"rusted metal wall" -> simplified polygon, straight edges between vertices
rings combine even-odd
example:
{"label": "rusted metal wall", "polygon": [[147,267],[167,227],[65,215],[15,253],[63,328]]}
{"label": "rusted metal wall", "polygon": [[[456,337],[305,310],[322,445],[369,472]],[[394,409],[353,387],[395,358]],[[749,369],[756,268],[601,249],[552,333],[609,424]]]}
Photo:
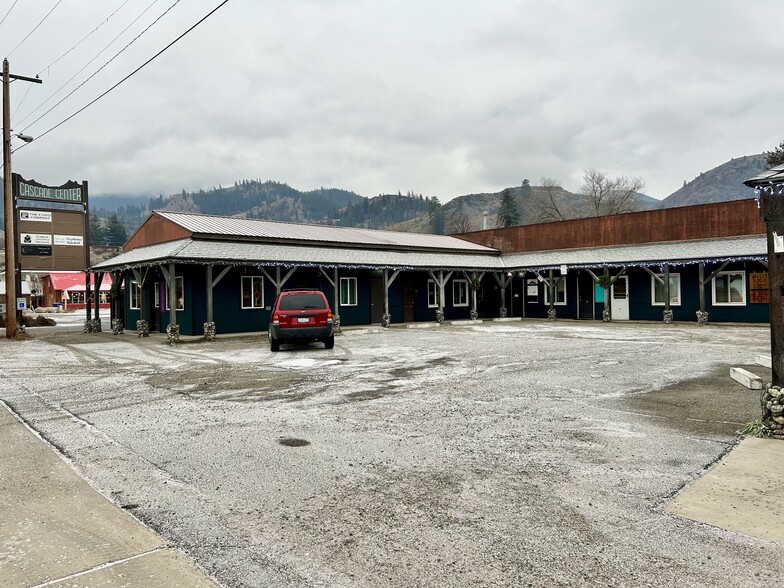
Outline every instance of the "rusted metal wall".
{"label": "rusted metal wall", "polygon": [[665,209],[618,215],[597,217],[474,232],[453,236],[498,249],[505,253],[609,246],[765,234],[766,229],[754,199]]}
{"label": "rusted metal wall", "polygon": [[175,224],[154,214],[153,213],[128,241],[123,248],[124,252],[130,251],[138,247],[168,242],[190,237],[192,234],[185,229]]}

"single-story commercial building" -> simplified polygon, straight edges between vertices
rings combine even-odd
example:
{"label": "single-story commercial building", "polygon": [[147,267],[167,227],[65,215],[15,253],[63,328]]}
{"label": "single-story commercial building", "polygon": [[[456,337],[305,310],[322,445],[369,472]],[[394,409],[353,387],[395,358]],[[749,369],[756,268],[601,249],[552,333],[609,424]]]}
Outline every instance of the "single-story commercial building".
{"label": "single-story commercial building", "polygon": [[178,325],[181,334],[201,335],[209,323],[220,333],[267,330],[270,308],[277,292],[287,288],[312,287],[323,289],[342,325],[381,324],[510,316],[609,320],[659,320],[768,322],[767,257],[765,229],[754,200],[730,202],[482,231],[452,236],[407,233],[155,211],[134,234],[117,257],[92,266],[97,276],[111,275],[114,314],[131,330],[143,319],[151,330],[164,332],[170,323]]}
{"label": "single-story commercial building", "polygon": [[[74,310],[85,309],[90,296],[95,301],[96,279],[95,275],[90,274],[90,293],[88,294],[85,273],[69,271],[47,273],[41,276],[42,292],[42,298],[41,305],[47,307],[61,306],[68,310]],[[100,308],[109,309],[108,298],[111,286],[111,282],[108,276],[102,280],[98,292],[98,297]]]}

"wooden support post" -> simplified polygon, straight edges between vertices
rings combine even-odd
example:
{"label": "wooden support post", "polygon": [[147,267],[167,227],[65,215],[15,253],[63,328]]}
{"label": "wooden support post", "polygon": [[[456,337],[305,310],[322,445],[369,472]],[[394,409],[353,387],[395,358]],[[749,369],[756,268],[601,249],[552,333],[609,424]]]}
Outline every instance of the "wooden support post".
{"label": "wooden support post", "polygon": [[[91,301],[90,297],[91,291],[91,287],[90,283],[91,279],[91,275],[88,270],[85,274],[85,290],[84,295],[85,299],[86,319],[87,324],[89,324],[91,320],[91,313],[92,315],[91,306]],[[6,298],[10,301],[10,295]]]}
{"label": "wooden support post", "polygon": [[669,264],[664,264],[664,291],[665,301],[664,299],[665,312],[670,312],[670,277]]}
{"label": "wooden support post", "polygon": [[705,313],[705,266],[704,262],[700,261],[698,265],[699,298],[699,306],[700,312]]}
{"label": "wooden support post", "polygon": [[548,319],[553,320],[555,319],[556,312],[555,307],[555,288],[554,273],[551,268],[548,272],[547,289],[548,287],[549,300]]}
{"label": "wooden support post", "polygon": [[760,208],[767,227],[767,240],[769,287],[770,292],[769,297],[772,386],[784,386],[784,253],[776,250],[776,236],[784,235],[784,197],[774,189],[762,191],[760,198]]}
{"label": "wooden support post", "polygon": [[[389,278],[388,269],[384,269],[383,272],[384,294],[384,317],[390,317],[389,308]],[[385,321],[382,319],[382,326]]]}
{"label": "wooden support post", "polygon": [[391,277],[389,276],[388,269],[384,269],[383,272],[384,294],[384,314],[382,318],[382,326],[387,327],[391,324],[391,316],[389,304],[389,288],[400,273],[401,270],[395,270]]}
{"label": "wooden support post", "polygon": [[501,308],[499,314],[501,319],[507,317],[506,310],[506,288],[511,281],[511,276],[507,276],[506,273],[501,272],[499,273],[493,273],[494,278],[499,286],[501,294]]}
{"label": "wooden support post", "polygon": [[171,325],[177,325],[176,312],[178,304],[178,301],[176,297],[176,287],[175,264],[170,262],[169,267],[168,285],[169,297],[169,321]]}
{"label": "wooden support post", "polygon": [[609,272],[609,268],[605,267],[603,275],[604,277],[604,302],[603,321],[608,322],[612,320],[611,288],[611,285]]}
{"label": "wooden support post", "polygon": [[336,266],[333,270],[333,320],[339,327],[340,323],[339,303],[340,301],[340,285],[338,268]]}
{"label": "wooden support post", "polygon": [[444,283],[443,270],[439,270],[438,278],[439,288],[439,308],[442,319],[444,315],[444,302],[445,292]]}
{"label": "wooden support post", "polygon": [[96,282],[94,290],[95,304],[94,313],[94,317],[96,324],[100,321],[100,297],[101,287],[103,280],[104,276],[104,272],[98,272],[96,275]]}
{"label": "wooden support post", "polygon": [[206,269],[206,310],[207,322],[212,323],[214,318],[213,309],[213,267],[211,264],[207,264]]}

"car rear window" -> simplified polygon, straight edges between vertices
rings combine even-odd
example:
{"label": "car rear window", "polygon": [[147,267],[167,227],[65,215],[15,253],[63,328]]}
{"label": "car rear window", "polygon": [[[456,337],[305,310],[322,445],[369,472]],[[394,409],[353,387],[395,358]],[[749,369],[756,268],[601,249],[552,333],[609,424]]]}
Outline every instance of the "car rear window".
{"label": "car rear window", "polygon": [[294,294],[283,296],[280,301],[279,310],[298,310],[321,309],[325,309],[327,308],[324,297],[315,294]]}

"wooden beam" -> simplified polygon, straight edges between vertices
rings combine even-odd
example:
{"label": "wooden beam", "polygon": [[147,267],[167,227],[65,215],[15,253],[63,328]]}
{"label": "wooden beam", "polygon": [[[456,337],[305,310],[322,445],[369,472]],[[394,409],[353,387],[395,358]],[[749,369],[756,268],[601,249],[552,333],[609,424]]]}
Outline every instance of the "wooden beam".
{"label": "wooden beam", "polygon": [[716,277],[716,275],[724,269],[729,264],[728,260],[721,265],[702,282],[703,287],[704,286]]}
{"label": "wooden beam", "polygon": [[664,279],[657,274],[655,273],[646,266],[639,266],[643,269],[648,273],[660,284],[664,285]]}

